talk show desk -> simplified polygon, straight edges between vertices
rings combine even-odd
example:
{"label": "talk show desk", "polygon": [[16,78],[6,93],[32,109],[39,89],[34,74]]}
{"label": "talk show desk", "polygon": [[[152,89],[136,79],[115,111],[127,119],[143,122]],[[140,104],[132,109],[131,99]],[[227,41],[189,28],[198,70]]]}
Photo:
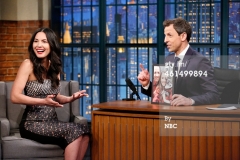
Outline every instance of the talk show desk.
{"label": "talk show desk", "polygon": [[107,102],[92,105],[93,109],[92,114],[92,159],[95,160],[240,160],[240,109],[234,110],[226,110],[222,111],[218,110],[209,110],[205,108],[208,107],[216,108],[221,105],[191,106],[184,106],[176,107],[165,105],[152,104],[148,101],[115,101],[111,102]]}

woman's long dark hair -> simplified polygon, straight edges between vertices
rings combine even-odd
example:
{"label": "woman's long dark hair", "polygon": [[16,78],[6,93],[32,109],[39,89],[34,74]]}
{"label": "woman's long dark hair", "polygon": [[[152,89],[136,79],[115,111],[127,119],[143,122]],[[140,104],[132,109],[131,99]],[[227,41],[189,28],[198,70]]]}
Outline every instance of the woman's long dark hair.
{"label": "woman's long dark hair", "polygon": [[[58,42],[56,34],[49,28],[40,28],[36,30],[34,34],[33,34],[29,44],[28,49],[30,55],[30,59],[33,64],[33,72],[38,81],[38,82],[43,83],[43,74],[46,74],[46,77],[51,80],[52,87],[56,88],[60,83],[60,81],[58,77],[59,73],[62,73],[61,53],[60,47]],[[33,44],[36,34],[40,32],[44,32],[46,34],[47,40],[49,44],[50,48],[50,52],[48,56],[47,57],[48,60],[50,60],[50,65],[48,70],[44,67],[41,64],[41,63],[43,59],[42,58],[38,58],[35,53],[33,48]]]}

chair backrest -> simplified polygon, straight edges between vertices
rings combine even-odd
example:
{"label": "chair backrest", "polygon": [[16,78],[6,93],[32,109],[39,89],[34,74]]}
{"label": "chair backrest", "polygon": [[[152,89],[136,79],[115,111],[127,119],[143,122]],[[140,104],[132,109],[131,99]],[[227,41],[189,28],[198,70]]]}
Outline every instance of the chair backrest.
{"label": "chair backrest", "polygon": [[6,95],[5,82],[1,81],[0,82],[0,118],[6,118]]}
{"label": "chair backrest", "polygon": [[[17,104],[13,104],[10,99],[11,90],[12,88],[13,82],[0,82],[0,117],[7,118],[9,119],[11,129],[17,129],[19,128],[19,124],[21,120],[24,110],[26,106],[24,105]],[[64,104],[64,108],[56,108],[57,116],[58,114],[58,119],[65,122],[69,122],[74,113],[75,115],[79,115],[79,102],[78,100],[74,101],[75,102]],[[60,92],[63,95],[69,96],[73,93],[79,90],[79,85],[77,81],[61,81],[60,83],[61,87]],[[74,106],[73,109],[72,108],[71,110],[72,106]]]}
{"label": "chair backrest", "polygon": [[226,85],[230,83],[231,82],[235,81],[240,80],[240,71],[238,70],[227,69],[219,68],[215,67],[214,70],[214,76],[217,84],[218,90],[220,93],[221,95],[223,90],[226,86]]}
{"label": "chair backrest", "polygon": [[[59,120],[65,122],[73,121],[74,117],[74,115],[77,116],[80,114],[79,104],[79,100],[75,100],[74,102],[64,104],[64,107],[62,108],[56,108],[56,110],[58,117]],[[78,91],[79,91],[79,83],[76,81],[60,81],[61,85],[60,94],[63,95],[70,96],[74,93]]]}
{"label": "chair backrest", "polygon": [[239,104],[240,88],[240,80],[236,80],[238,81],[233,81],[227,84],[225,88],[224,88],[222,93],[220,97],[221,99],[221,103],[224,104]]}

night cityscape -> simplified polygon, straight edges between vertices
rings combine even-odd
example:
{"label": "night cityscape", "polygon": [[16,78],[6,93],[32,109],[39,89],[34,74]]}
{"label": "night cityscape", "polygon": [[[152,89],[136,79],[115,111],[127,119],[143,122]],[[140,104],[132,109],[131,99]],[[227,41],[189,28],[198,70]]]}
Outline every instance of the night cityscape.
{"label": "night cityscape", "polygon": [[[61,4],[61,17],[62,21],[61,36],[60,42],[65,45],[62,48],[62,59],[64,64],[63,68],[64,74],[62,78],[65,80],[78,80],[82,89],[86,89],[89,97],[81,99],[82,114],[91,121],[91,104],[99,103],[99,98],[100,94],[105,94],[108,101],[120,100],[129,96],[131,91],[126,85],[125,78],[130,78],[135,85],[138,86],[138,91],[142,100],[149,100],[149,98],[140,93],[140,87],[138,84],[137,76],[139,72],[139,63],[143,64],[151,73],[153,64],[157,64],[157,57],[165,58],[158,53],[157,44],[163,43],[163,39],[158,39],[158,34],[164,31],[158,31],[157,27],[163,23],[158,21],[158,8],[157,10],[158,0],[107,0],[105,5],[106,9],[105,22],[100,22],[99,12],[100,8],[98,0],[64,0]],[[233,69],[240,69],[239,63],[240,48],[233,46],[240,43],[240,2],[229,2],[229,25],[228,43],[232,45],[228,49],[228,55],[222,54],[220,49],[221,35],[221,1],[201,1],[201,3],[196,0],[186,2],[185,0],[165,0],[165,8],[164,19],[171,19],[177,17],[182,17],[188,20],[192,26],[193,32],[190,45],[209,59],[214,67],[220,67],[223,56],[227,56],[228,60],[228,68]],[[103,42],[106,46],[105,53],[100,53],[99,48],[100,38],[101,34],[99,25],[104,23],[105,33],[105,41]],[[106,76],[107,93],[100,93],[99,86],[100,72],[106,72]],[[105,54],[107,70],[98,65],[101,60],[102,54]],[[137,46],[130,47],[135,44],[146,44],[142,47]],[[165,48],[165,56],[171,54]],[[197,44],[208,44],[207,47],[202,46]],[[126,46],[118,45],[120,44],[126,44]],[[84,44],[87,46],[82,46],[79,44]],[[213,43],[213,47],[209,46]]]}

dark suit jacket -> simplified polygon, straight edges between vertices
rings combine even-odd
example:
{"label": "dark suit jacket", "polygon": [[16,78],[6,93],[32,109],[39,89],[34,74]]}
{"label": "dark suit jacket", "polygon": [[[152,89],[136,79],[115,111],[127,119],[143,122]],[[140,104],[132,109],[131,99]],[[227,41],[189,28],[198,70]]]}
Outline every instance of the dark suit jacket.
{"label": "dark suit jacket", "polygon": [[[189,74],[185,77],[184,73],[183,76],[178,75],[177,84],[174,85],[174,94],[180,94],[186,97],[191,98],[195,101],[194,105],[198,105],[211,104],[220,103],[220,100],[218,91],[216,83],[214,77],[214,71],[209,60],[201,54],[197,52],[190,47],[189,48],[186,53],[182,62],[181,65],[179,73],[185,71],[189,72],[190,70],[194,72],[195,70],[198,74],[200,72],[199,71],[207,73],[207,76],[204,75],[192,76],[190,78]],[[176,54],[171,54],[165,58],[165,63],[170,63],[168,62],[174,63],[174,55]],[[141,91],[144,94],[151,96],[151,90],[152,86],[151,83],[148,90],[146,90],[142,88]]]}

